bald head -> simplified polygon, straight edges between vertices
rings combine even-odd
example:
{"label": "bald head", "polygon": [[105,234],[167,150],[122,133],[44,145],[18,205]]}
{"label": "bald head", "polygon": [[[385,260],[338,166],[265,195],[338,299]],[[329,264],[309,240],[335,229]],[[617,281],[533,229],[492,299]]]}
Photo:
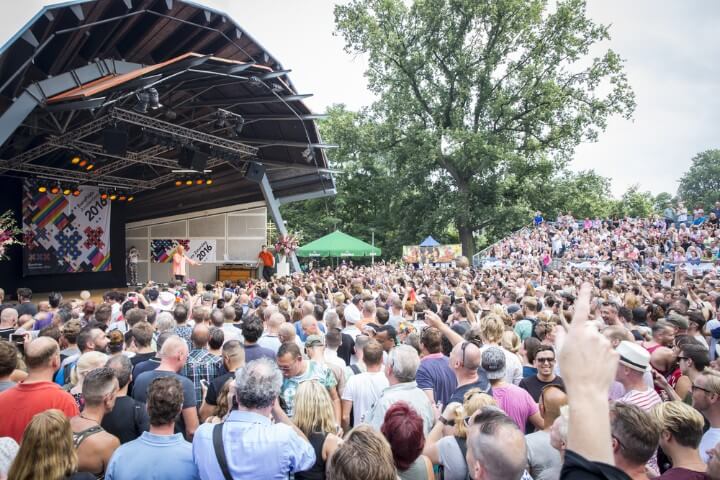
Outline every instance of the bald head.
{"label": "bald head", "polygon": [[471,426],[468,431],[466,460],[471,478],[481,478],[491,480],[520,479],[527,466],[527,457],[525,437],[513,420],[500,410],[496,408],[486,408],[473,417]]}
{"label": "bald head", "polygon": [[51,368],[55,368],[55,363],[59,363],[59,345],[52,337],[38,337],[25,346],[25,354],[27,367],[31,370],[38,370]]}
{"label": "bald head", "polygon": [[548,385],[541,393],[539,404],[544,423],[544,427],[546,430],[550,428],[554,422],[560,415],[560,408],[568,403],[567,395],[562,389],[554,385]]}
{"label": "bald head", "polygon": [[192,342],[195,348],[199,349],[206,348],[208,344],[210,336],[210,332],[208,326],[204,324],[197,324],[194,328],[191,337]]}
{"label": "bald head", "polygon": [[274,306],[270,306],[266,308],[265,308],[263,312],[263,320],[267,322],[268,320],[269,322],[270,317],[275,314],[278,314],[279,310]]}
{"label": "bald head", "polygon": [[317,321],[315,317],[311,315],[303,317],[301,323],[301,327],[303,331],[306,335],[318,334],[319,332],[317,324]]}
{"label": "bald head", "polygon": [[268,318],[267,323],[268,321],[268,327],[274,330],[278,329],[279,327],[285,323],[285,318],[282,314],[278,313],[272,313]]}
{"label": "bald head", "polygon": [[475,344],[468,342],[461,342],[454,346],[451,355],[451,365],[455,370],[464,369],[470,372],[475,372],[480,367],[482,355],[480,349]]}
{"label": "bald head", "polygon": [[285,323],[280,326],[278,333],[281,343],[295,342],[296,333],[294,328],[292,324],[288,323]]}
{"label": "bald head", "polygon": [[302,305],[301,310],[303,317],[313,315],[314,310],[314,306],[311,302],[305,301]]}
{"label": "bald head", "polygon": [[167,358],[174,358],[179,356],[183,356],[188,350],[187,343],[180,337],[176,335],[172,335],[166,339],[161,348],[160,353],[160,357],[164,359]]}

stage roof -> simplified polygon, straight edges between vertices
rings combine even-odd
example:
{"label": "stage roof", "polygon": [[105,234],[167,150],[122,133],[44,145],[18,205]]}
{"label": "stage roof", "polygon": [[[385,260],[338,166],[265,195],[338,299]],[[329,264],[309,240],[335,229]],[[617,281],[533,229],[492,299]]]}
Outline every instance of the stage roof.
{"label": "stage roof", "polygon": [[[322,143],[315,121],[322,116],[313,114],[301,100],[310,96],[295,89],[282,65],[224,13],[191,2],[174,0],[99,0],[70,2],[45,7],[0,49],[0,173],[118,188],[135,194],[135,201],[127,206],[128,221],[248,202],[264,198],[257,184],[244,178],[249,166],[263,164],[275,196],[282,201],[334,194],[334,183],[325,151],[333,146]],[[180,157],[192,157],[197,151],[207,162],[205,177],[214,179],[211,186],[175,187],[175,181],[189,176],[175,172]],[[128,136],[127,152],[108,154],[108,132]],[[88,172],[71,164],[70,158],[77,154],[93,161],[95,168]],[[156,90],[160,107],[143,109],[138,99]]]}

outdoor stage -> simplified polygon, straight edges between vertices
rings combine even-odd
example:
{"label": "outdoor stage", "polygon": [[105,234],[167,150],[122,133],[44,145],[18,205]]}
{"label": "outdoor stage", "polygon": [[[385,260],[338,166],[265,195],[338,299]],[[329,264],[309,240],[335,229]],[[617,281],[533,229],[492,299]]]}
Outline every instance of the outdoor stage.
{"label": "outdoor stage", "polygon": [[105,289],[126,285],[125,255],[132,244],[139,250],[138,282],[167,281],[168,259],[178,245],[188,246],[203,264],[197,280],[213,281],[217,265],[255,263],[260,245],[266,242],[268,218],[274,222],[280,235],[286,233],[279,207],[284,203],[335,194],[335,184],[325,151],[333,146],[322,142],[315,121],[323,117],[310,111],[301,100],[310,96],[296,91],[281,63],[224,13],[183,1],[149,0],[143,2],[77,1],[44,8],[0,50],[0,213],[10,209],[27,237],[25,248],[12,248],[0,271],[0,284],[8,293],[23,285],[35,291]]}

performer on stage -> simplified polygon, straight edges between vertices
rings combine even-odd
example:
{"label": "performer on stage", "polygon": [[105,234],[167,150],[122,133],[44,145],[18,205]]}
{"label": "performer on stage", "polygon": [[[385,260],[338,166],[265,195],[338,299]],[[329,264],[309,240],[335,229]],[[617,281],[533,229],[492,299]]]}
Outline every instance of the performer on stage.
{"label": "performer on stage", "polygon": [[131,246],[128,252],[127,257],[127,265],[128,283],[131,285],[135,285],[138,283],[137,272],[137,266],[139,258],[139,251],[135,246]]}
{"label": "performer on stage", "polygon": [[193,260],[185,255],[185,250],[183,245],[178,245],[176,252],[173,256],[173,273],[176,280],[179,280],[184,283],[184,279],[186,275],[186,262],[192,265],[200,265],[201,263]]}
{"label": "performer on stage", "polygon": [[261,275],[266,281],[270,281],[274,272],[275,260],[273,254],[268,251],[266,246],[263,244],[261,251],[258,256],[258,265],[262,268]]}

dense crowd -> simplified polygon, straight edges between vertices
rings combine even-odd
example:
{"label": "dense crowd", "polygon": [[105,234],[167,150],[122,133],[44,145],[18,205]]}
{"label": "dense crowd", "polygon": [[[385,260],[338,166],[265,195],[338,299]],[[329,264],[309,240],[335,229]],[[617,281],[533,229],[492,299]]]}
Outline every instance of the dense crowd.
{"label": "dense crowd", "polygon": [[596,479],[720,479],[720,371],[716,367],[720,282],[717,277],[718,227],[712,217],[689,227],[677,218],[578,222],[567,215],[550,225],[543,219],[496,244],[483,266],[422,267],[377,263],[373,266],[326,268],[286,277],[240,283],[154,285],[130,292],[109,291],[98,304],[84,291],[78,299],[66,299],[56,292],[36,303],[31,291],[21,287],[13,301],[0,299],[0,478],[24,479],[323,479]]}

